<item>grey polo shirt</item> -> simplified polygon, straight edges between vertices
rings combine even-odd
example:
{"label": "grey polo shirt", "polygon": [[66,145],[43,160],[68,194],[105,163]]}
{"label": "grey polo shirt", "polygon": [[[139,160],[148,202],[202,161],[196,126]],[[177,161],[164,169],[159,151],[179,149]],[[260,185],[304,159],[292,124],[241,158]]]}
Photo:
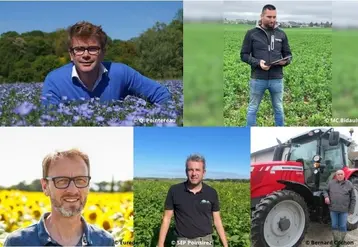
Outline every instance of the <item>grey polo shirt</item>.
{"label": "grey polo shirt", "polygon": [[[43,214],[39,222],[28,227],[19,229],[9,234],[5,241],[4,246],[61,246],[55,240],[51,238],[45,226],[44,221],[49,215],[51,213],[47,212],[48,213]],[[115,246],[113,237],[106,231],[99,228],[93,225],[86,223],[83,217],[81,217],[84,227],[84,232],[82,237],[79,242],[76,246]]]}

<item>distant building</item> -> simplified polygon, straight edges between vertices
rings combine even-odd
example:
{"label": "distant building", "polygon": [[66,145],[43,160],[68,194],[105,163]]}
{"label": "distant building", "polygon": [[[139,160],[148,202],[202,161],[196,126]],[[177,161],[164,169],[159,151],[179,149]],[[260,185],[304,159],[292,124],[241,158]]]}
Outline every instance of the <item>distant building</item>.
{"label": "distant building", "polygon": [[268,148],[267,148],[251,153],[251,163],[255,163],[271,161],[273,160],[274,151],[277,146],[273,146]]}

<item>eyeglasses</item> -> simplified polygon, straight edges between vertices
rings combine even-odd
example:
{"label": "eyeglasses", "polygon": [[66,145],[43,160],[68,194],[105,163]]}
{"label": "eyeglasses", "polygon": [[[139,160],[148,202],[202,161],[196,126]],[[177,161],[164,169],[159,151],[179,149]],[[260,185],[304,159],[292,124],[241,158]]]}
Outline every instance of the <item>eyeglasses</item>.
{"label": "eyeglasses", "polygon": [[59,189],[64,189],[68,188],[72,180],[73,181],[74,181],[75,186],[78,188],[84,188],[88,186],[91,178],[90,176],[83,176],[71,177],[60,176],[56,177],[46,177],[47,180],[51,180],[53,181],[56,188]]}
{"label": "eyeglasses", "polygon": [[98,55],[99,52],[101,48],[97,46],[93,46],[85,47],[80,46],[78,47],[72,47],[71,50],[75,55],[83,55],[86,50],[87,50],[90,55]]}

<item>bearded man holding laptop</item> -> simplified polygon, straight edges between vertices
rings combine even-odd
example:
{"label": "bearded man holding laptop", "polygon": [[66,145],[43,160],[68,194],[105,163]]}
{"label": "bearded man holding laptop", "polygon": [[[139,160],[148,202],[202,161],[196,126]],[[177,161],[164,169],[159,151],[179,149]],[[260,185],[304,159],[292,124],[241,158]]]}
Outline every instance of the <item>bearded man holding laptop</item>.
{"label": "bearded man holding laptop", "polygon": [[245,36],[240,54],[241,60],[251,66],[250,97],[247,113],[247,126],[256,126],[256,115],[260,104],[266,90],[269,90],[271,96],[274,113],[275,123],[276,126],[284,126],[283,92],[284,88],[283,81],[283,67],[289,65],[292,59],[292,55],[287,36],[283,30],[279,28],[276,22],[276,7],[268,4],[263,7],[260,20],[255,28],[248,30]]}

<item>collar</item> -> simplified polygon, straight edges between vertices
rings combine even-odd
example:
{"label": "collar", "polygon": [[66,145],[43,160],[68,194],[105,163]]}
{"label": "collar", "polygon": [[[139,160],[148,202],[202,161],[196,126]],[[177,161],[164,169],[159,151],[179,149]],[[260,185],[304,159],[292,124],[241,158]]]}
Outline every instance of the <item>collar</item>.
{"label": "collar", "polygon": [[[37,225],[38,235],[38,237],[40,241],[43,246],[46,246],[52,243],[53,244],[58,245],[56,241],[52,239],[45,225],[45,220],[50,214],[50,212],[47,212],[42,215]],[[84,232],[80,241],[82,247],[83,246],[91,245],[92,243],[90,236],[90,233],[89,228],[83,216],[81,216],[81,220],[84,226]]]}
{"label": "collar", "polygon": [[[188,181],[187,179],[184,183],[184,191],[192,193],[194,193],[190,191],[188,187]],[[202,181],[202,186],[201,190],[196,193],[202,193],[204,189],[205,185]]]}
{"label": "collar", "polygon": [[[108,71],[102,63],[101,63],[99,76],[98,77],[96,81],[92,90],[93,92],[98,85],[102,78],[103,74],[108,72]],[[88,89],[87,87],[80,78],[77,72],[75,65],[73,65],[72,70],[72,72],[71,77],[74,78],[74,77],[77,78],[80,83],[87,89]]]}
{"label": "collar", "polygon": [[346,178],[345,178],[341,181],[340,181],[337,179],[335,179],[337,183],[345,183],[346,182]]}

